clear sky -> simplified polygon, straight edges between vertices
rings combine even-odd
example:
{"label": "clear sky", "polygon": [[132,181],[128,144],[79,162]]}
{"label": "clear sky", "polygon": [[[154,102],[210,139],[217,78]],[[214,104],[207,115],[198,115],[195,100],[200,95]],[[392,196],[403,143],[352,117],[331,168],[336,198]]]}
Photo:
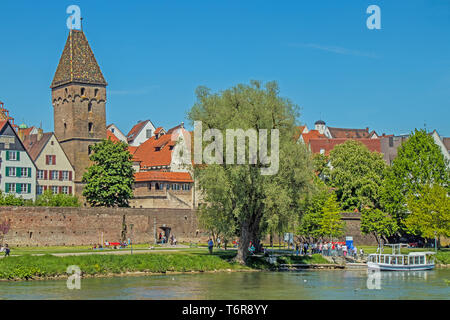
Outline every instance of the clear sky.
{"label": "clear sky", "polygon": [[[185,121],[186,113],[195,101],[194,89],[201,84],[217,92],[239,83],[248,83],[252,79],[266,81],[277,80],[283,95],[302,107],[299,121],[312,127],[319,118],[331,126],[375,129],[379,133],[404,134],[416,128],[437,129],[442,136],[450,136],[450,0],[369,1],[347,0],[288,1],[284,0],[230,0],[66,1],[41,1],[1,0],[0,5],[0,97],[18,124],[42,125],[45,131],[54,130],[50,85],[68,34],[66,8],[73,3],[80,6],[83,19],[83,29],[108,83],[107,123],[115,123],[126,134],[138,120],[151,119],[154,125],[169,128]],[[370,30],[366,27],[367,7],[373,3],[381,8],[381,30]]]}

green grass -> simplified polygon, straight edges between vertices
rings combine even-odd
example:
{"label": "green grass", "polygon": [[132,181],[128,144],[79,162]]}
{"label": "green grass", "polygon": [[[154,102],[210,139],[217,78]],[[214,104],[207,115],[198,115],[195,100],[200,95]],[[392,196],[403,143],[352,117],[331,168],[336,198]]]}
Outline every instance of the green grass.
{"label": "green grass", "polygon": [[198,250],[181,253],[164,253],[155,251],[155,253],[128,255],[91,255],[58,257],[47,254],[43,256],[34,256],[26,255],[14,257],[7,257],[0,260],[0,279],[32,279],[38,277],[52,277],[66,275],[67,267],[71,265],[78,265],[84,275],[118,274],[128,272],[147,272],[162,273],[171,271],[176,272],[204,271],[223,270],[249,270],[250,268],[231,261],[235,256],[236,252],[218,252],[210,256],[206,250]]}

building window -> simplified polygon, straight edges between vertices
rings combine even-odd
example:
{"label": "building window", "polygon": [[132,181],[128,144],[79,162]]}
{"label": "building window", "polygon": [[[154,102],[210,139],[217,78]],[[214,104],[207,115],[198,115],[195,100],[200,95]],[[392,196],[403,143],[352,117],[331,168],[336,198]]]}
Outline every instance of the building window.
{"label": "building window", "polygon": [[56,155],[46,155],[46,164],[49,165],[56,165]]}
{"label": "building window", "polygon": [[28,193],[28,184],[21,184],[21,193]]}
{"label": "building window", "polygon": [[69,171],[62,171],[62,180],[69,180]]}
{"label": "building window", "polygon": [[58,180],[58,171],[54,170],[51,170],[50,173],[50,180]]}
{"label": "building window", "polygon": [[37,174],[37,178],[40,179],[44,179],[44,170],[38,170]]}
{"label": "building window", "polygon": [[172,190],[180,190],[180,185],[178,184],[172,184]]}
{"label": "building window", "polygon": [[95,91],[95,97],[97,97],[99,89],[95,89],[94,93]]}
{"label": "building window", "polygon": [[152,188],[152,183],[148,183],[148,189],[151,190]]}
{"label": "building window", "polygon": [[320,149],[320,154],[325,154],[325,149]]}
{"label": "building window", "polygon": [[14,167],[10,167],[6,169],[8,170],[7,172],[7,176],[11,177],[15,177],[16,175],[16,168]]}
{"label": "building window", "polygon": [[37,186],[37,194],[39,195],[43,194],[44,190],[44,187],[42,186]]}
{"label": "building window", "polygon": [[90,122],[88,124],[88,129],[89,133],[92,133],[93,131],[93,124],[94,123]]}
{"label": "building window", "polygon": [[182,186],[182,190],[189,191],[190,189],[190,184],[183,184]]}
{"label": "building window", "polygon": [[147,129],[146,132],[146,138],[150,138],[152,135],[152,130],[151,129]]}
{"label": "building window", "polygon": [[68,186],[63,186],[62,189],[62,193],[64,194],[68,194],[69,193],[69,189]]}
{"label": "building window", "polygon": [[21,177],[27,177],[28,175],[28,168],[20,168],[21,172]]}
{"label": "building window", "polygon": [[91,112],[92,110],[92,104],[90,101],[88,104],[88,112]]}
{"label": "building window", "polygon": [[15,151],[11,152],[7,151],[9,155],[9,157],[7,157],[7,160],[14,160],[12,161],[18,160],[17,153],[19,152],[13,152]]}
{"label": "building window", "polygon": [[6,192],[11,193],[15,193],[16,191],[16,184],[14,183],[6,183]]}
{"label": "building window", "polygon": [[111,132],[114,133],[115,131],[115,129],[113,128],[111,128]]}
{"label": "building window", "polygon": [[84,96],[85,92],[85,88],[81,88],[81,95]]}
{"label": "building window", "polygon": [[51,190],[53,194],[58,194],[58,186],[51,186]]}

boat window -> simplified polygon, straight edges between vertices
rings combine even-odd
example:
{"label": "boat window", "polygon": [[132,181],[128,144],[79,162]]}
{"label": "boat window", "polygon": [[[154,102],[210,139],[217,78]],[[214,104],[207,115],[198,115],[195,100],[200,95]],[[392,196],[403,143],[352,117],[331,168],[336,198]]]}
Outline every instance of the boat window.
{"label": "boat window", "polygon": [[420,257],[416,256],[414,258],[414,264],[419,264],[419,258]]}
{"label": "boat window", "polygon": [[386,256],[381,256],[381,261],[379,262],[384,263],[385,257]]}
{"label": "boat window", "polygon": [[404,265],[408,265],[408,257],[404,257],[404,261],[403,259],[404,262]]}
{"label": "boat window", "polygon": [[402,263],[403,265],[403,258],[404,257],[401,256],[397,257],[397,264],[401,265]]}
{"label": "boat window", "polygon": [[388,264],[389,264],[389,259],[390,257],[389,256],[385,256],[385,263]]}
{"label": "boat window", "polygon": [[391,263],[392,265],[396,264],[396,257],[394,256],[392,257],[391,258]]}
{"label": "boat window", "polygon": [[409,257],[409,264],[414,264],[414,257]]}
{"label": "boat window", "polygon": [[419,258],[419,262],[420,264],[424,264],[424,256],[420,256]]}

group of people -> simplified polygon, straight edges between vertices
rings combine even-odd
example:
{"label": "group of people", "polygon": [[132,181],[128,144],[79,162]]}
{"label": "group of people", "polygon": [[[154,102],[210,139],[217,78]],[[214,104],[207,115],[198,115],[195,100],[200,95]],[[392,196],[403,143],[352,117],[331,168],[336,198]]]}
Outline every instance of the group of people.
{"label": "group of people", "polygon": [[[167,243],[168,241],[166,235],[160,232],[158,238],[160,243],[163,244]],[[170,237],[170,243],[171,245],[175,245],[177,244],[177,240],[174,236],[173,233]]]}
{"label": "group of people", "polygon": [[113,249],[124,248],[128,246],[128,244],[126,241],[117,243],[110,243],[109,241],[105,241],[104,245],[100,244],[95,244],[92,248],[93,250],[97,249],[101,249],[105,248],[112,247]]}
{"label": "group of people", "polygon": [[8,245],[9,244],[5,244],[5,246],[1,246],[0,248],[0,252],[5,252],[5,256],[4,254],[5,257],[10,255],[10,249]]}
{"label": "group of people", "polygon": [[[338,243],[334,242],[329,242],[311,243],[305,242],[300,244],[296,243],[296,254],[298,255],[317,254],[321,254],[325,256],[345,256],[343,257],[350,256],[356,258],[358,254],[358,250],[356,246],[350,247],[350,248],[345,244]],[[364,256],[364,252],[361,247],[359,251],[360,256]]]}

